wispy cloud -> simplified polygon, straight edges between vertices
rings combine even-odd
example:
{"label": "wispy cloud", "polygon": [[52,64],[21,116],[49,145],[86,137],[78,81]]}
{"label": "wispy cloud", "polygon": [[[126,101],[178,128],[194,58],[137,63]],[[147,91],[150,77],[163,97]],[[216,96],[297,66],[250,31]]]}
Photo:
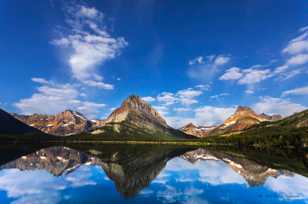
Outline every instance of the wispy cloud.
{"label": "wispy cloud", "polygon": [[295,95],[308,95],[308,86],[303,86],[305,87],[294,88],[296,89],[287,90],[282,93],[282,96]]}
{"label": "wispy cloud", "polygon": [[305,70],[300,67],[308,63],[308,33],[307,26],[300,29],[299,30],[299,35],[293,39],[289,41],[288,45],[282,50],[282,53],[286,55],[286,59],[285,63],[281,65],[274,70],[273,74],[278,76],[282,79],[288,79],[297,75],[304,72],[304,71]]}
{"label": "wispy cloud", "polygon": [[259,113],[275,114],[279,114],[285,116],[291,115],[291,114],[307,109],[307,107],[297,103],[291,102],[291,101],[287,99],[277,98],[267,96],[261,98],[260,101],[253,105],[254,110],[255,110]]}
{"label": "wispy cloud", "polygon": [[105,18],[103,13],[93,7],[88,7],[81,5],[66,8],[66,20],[68,27],[62,34],[50,42],[60,48],[65,50],[66,53],[68,53],[67,62],[72,72],[74,78],[86,85],[102,89],[113,89],[113,85],[104,82],[103,77],[98,74],[99,67],[107,61],[112,59],[118,56],[123,48],[127,46],[127,41],[122,37],[113,37],[108,31],[106,23],[104,20]]}
{"label": "wispy cloud", "polygon": [[226,70],[224,74],[218,79],[223,80],[233,80],[237,81],[238,84],[254,84],[262,81],[270,77],[271,77],[271,73],[270,69],[257,69],[255,68],[241,69],[237,67],[233,67],[231,68]]}
{"label": "wispy cloud", "polygon": [[150,96],[145,96],[147,97],[142,97],[142,101],[143,100],[147,102],[151,102],[155,101],[155,98]]}
{"label": "wispy cloud", "polygon": [[305,70],[302,66],[308,64],[308,31],[306,27],[299,29],[300,35],[293,39],[289,41],[288,45],[281,52],[287,56],[284,56],[285,59],[281,65],[273,67],[273,61],[265,65],[255,65],[248,68],[232,67],[226,70],[219,78],[220,80],[229,81],[234,81],[238,84],[247,86],[246,93],[250,94],[255,92],[255,85],[267,79],[272,78],[283,80],[286,80],[305,72]]}
{"label": "wispy cloud", "polygon": [[270,69],[260,69],[264,66],[264,67],[269,65],[267,65],[255,65],[251,67],[246,69],[242,69],[238,67],[232,67],[226,70],[224,74],[218,78],[221,80],[226,81],[235,81],[237,84],[242,85],[246,85],[247,87],[245,93],[249,94],[253,94],[255,91],[255,85],[273,76]]}
{"label": "wispy cloud", "polygon": [[211,56],[202,57],[204,56],[199,56],[193,59],[188,62],[189,66],[188,71],[188,76],[191,78],[200,80],[204,81],[208,81],[214,77],[217,72],[219,68],[225,65],[231,60],[230,56],[226,55],[209,55]]}
{"label": "wispy cloud", "polygon": [[203,85],[199,85],[192,88],[188,88],[180,90],[175,93],[169,92],[164,92],[160,93],[157,97],[157,101],[162,103],[165,105],[172,105],[178,103],[182,104],[183,105],[190,105],[198,103],[197,97],[203,94],[204,91],[209,89],[209,86]]}
{"label": "wispy cloud", "polygon": [[82,95],[79,90],[78,87],[71,84],[61,84],[57,83],[41,78],[32,78],[32,81],[39,83],[39,87],[37,88],[35,93],[29,98],[22,99],[14,104],[22,113],[27,114],[39,113],[46,114],[54,114],[62,111],[66,109],[73,109],[78,111],[82,113],[91,118],[95,117],[99,113],[101,108],[105,107],[105,104],[98,103],[87,101],[81,99]]}
{"label": "wispy cloud", "polygon": [[[183,126],[191,122],[198,125],[215,125],[220,124],[225,120],[231,115],[235,112],[235,107],[230,107],[208,106],[201,106],[196,108],[192,108],[188,110],[193,115],[178,115],[178,114],[166,117],[167,122],[172,126],[178,128]],[[179,113],[184,113],[187,111],[179,111]]]}
{"label": "wispy cloud", "polygon": [[210,99],[215,100],[217,100],[230,95],[229,93],[219,93],[221,94],[217,94],[210,96]]}

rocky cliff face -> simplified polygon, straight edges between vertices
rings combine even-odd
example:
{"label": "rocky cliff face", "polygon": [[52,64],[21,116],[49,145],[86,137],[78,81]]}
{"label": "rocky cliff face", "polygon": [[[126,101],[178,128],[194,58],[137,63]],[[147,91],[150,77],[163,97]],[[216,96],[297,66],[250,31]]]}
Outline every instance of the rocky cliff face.
{"label": "rocky cliff face", "polygon": [[63,112],[55,115],[44,115],[40,114],[26,115],[19,115],[15,114],[14,116],[19,120],[35,128],[40,130],[45,133],[60,136],[65,136],[77,134],[84,132],[87,132],[91,127],[91,122],[85,118],[82,114],[74,111],[68,110],[67,110]]}
{"label": "rocky cliff face", "polygon": [[263,113],[264,114],[258,114],[254,112],[251,108],[242,106],[239,106],[233,115],[232,115],[227,119],[224,122],[224,123],[211,131],[210,131],[209,135],[226,134],[241,131],[251,127],[254,125],[258,124],[265,121],[272,121],[276,120],[281,119],[281,116],[277,115],[270,116]]}

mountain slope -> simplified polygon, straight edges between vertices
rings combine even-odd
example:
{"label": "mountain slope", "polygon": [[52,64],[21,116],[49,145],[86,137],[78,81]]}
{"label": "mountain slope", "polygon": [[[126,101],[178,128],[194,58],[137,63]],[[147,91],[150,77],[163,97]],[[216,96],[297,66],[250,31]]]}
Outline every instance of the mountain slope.
{"label": "mountain slope", "polygon": [[92,131],[92,134],[113,136],[128,137],[133,138],[131,137],[139,138],[143,137],[148,138],[150,137],[158,139],[162,138],[166,139],[169,138],[182,137],[183,139],[187,135],[168,126],[167,122],[163,118],[159,113],[146,102],[139,97],[134,95],[128,97],[122,104],[122,105],[111,113],[108,118],[104,121]]}
{"label": "mountain slope", "polygon": [[296,113],[290,116],[280,120],[276,121],[267,121],[253,126],[243,131],[235,133],[231,135],[218,135],[211,137],[206,138],[210,141],[211,140],[218,142],[233,144],[240,147],[251,147],[259,149],[265,149],[279,151],[286,149],[292,150],[301,153],[307,151],[308,143],[308,109],[299,113]]}
{"label": "mountain slope", "polygon": [[262,122],[267,121],[272,121],[276,120],[281,119],[281,116],[277,115],[271,116],[264,114],[265,113],[258,115],[260,114],[255,113],[251,108],[242,106],[239,106],[233,115],[232,115],[227,119],[224,122],[224,123],[211,131],[210,131],[209,135],[215,135],[228,134],[230,133],[242,131]]}
{"label": "mountain slope", "polygon": [[14,134],[12,135],[21,134],[30,134],[41,133],[40,131],[23,123],[16,119],[11,115],[3,110],[0,109],[0,134],[10,134],[8,135]]}
{"label": "mountain slope", "polygon": [[82,114],[71,110],[65,110],[65,111],[55,115],[34,114],[32,115],[20,115],[16,114],[13,116],[19,120],[48,134],[60,136],[67,136],[89,131],[92,125],[90,121],[85,118]]}

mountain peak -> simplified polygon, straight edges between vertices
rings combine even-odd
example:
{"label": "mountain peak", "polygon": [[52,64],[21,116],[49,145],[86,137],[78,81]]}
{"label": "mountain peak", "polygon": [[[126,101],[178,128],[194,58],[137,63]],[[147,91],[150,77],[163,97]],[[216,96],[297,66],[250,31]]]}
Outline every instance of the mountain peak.
{"label": "mountain peak", "polygon": [[254,114],[254,112],[250,107],[246,106],[238,106],[235,112],[235,113],[242,112],[253,112]]}
{"label": "mountain peak", "polygon": [[[114,111],[111,114],[107,119],[106,122],[121,122],[127,119],[129,115],[131,116],[130,120],[140,120],[140,117],[144,119],[146,121],[151,121],[159,124],[165,127],[168,127],[167,123],[160,114],[145,101],[140,98],[141,97],[134,95],[130,95],[127,99],[123,101],[122,105]],[[139,121],[141,123],[145,121]]]}
{"label": "mountain peak", "polygon": [[87,120],[87,119],[82,113],[69,109],[66,110],[58,114],[55,115],[58,116],[62,116],[73,117],[77,117],[81,119],[82,120]]}
{"label": "mountain peak", "polygon": [[[261,115],[259,115],[249,107],[245,106],[238,106],[234,114],[230,116],[227,120],[224,121],[224,126],[228,126],[240,122],[242,123],[246,121],[249,123],[250,126],[250,123],[257,123],[262,121],[269,120]],[[256,122],[253,122],[254,121]]]}
{"label": "mountain peak", "polygon": [[130,95],[127,99],[123,101],[122,106],[122,107],[137,108],[141,106],[150,106],[150,105],[139,97],[140,96],[134,95]]}
{"label": "mountain peak", "polygon": [[185,128],[194,128],[198,127],[195,125],[191,122],[187,124],[183,127],[182,126],[183,130]]}

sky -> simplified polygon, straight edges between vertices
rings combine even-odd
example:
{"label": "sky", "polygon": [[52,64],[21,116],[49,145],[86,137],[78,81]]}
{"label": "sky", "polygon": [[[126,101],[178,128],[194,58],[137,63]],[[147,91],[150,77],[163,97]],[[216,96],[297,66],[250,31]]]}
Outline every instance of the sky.
{"label": "sky", "polygon": [[250,106],[259,113],[288,115],[308,108],[308,1],[302,0],[276,1],[262,1],[258,0],[230,2],[226,0],[210,1],[163,1],[159,0],[105,1],[64,1],[52,0],[38,1],[34,4],[25,1],[11,0],[2,0],[0,4],[0,60],[0,107],[7,111],[28,114],[37,113],[54,114],[69,108],[78,111],[90,118],[105,118],[131,94],[139,95],[160,112],[171,126],[180,127],[190,121],[200,125],[210,125],[220,123],[233,113],[238,105]]}

